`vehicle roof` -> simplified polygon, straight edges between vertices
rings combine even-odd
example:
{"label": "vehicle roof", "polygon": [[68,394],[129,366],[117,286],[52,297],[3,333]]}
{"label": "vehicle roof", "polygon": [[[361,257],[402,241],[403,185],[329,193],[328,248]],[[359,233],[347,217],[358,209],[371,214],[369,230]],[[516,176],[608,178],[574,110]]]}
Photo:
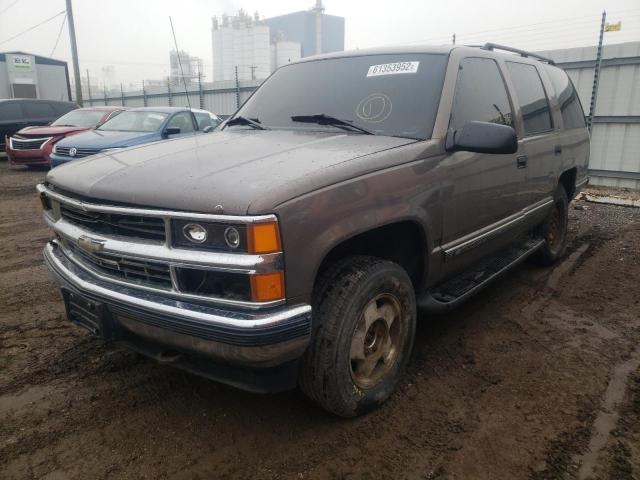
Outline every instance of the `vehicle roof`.
{"label": "vehicle roof", "polygon": [[489,56],[493,56],[505,58],[517,58],[521,60],[530,60],[535,61],[536,57],[524,57],[510,53],[506,53],[498,48],[497,50],[483,49],[480,45],[476,46],[460,45],[406,45],[400,46],[378,47],[329,53],[306,57],[290,64],[337,58],[357,57],[364,56],[398,54],[433,54],[448,55],[454,50],[463,50],[469,53],[476,53],[480,51]]}
{"label": "vehicle roof", "polygon": [[98,111],[108,111],[123,110],[127,110],[127,107],[119,106],[92,106],[88,107],[82,107],[76,110]]}

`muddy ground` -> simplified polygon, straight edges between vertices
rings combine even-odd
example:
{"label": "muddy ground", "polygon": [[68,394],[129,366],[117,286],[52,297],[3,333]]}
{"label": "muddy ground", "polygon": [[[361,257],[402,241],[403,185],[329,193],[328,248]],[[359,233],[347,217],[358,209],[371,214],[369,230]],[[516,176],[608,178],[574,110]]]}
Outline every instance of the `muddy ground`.
{"label": "muddy ground", "polygon": [[359,420],[340,420],[313,407],[297,392],[268,396],[250,394],[153,363],[118,347],[103,345],[64,319],[61,297],[46,273],[40,250],[49,236],[40,218],[34,186],[45,173],[10,168],[0,162],[0,479],[228,478],[357,479],[572,479],[577,478],[640,479],[640,209],[573,202],[571,209],[570,247],[564,260],[552,270],[524,265],[451,315],[421,319],[411,365],[397,394],[381,409]]}

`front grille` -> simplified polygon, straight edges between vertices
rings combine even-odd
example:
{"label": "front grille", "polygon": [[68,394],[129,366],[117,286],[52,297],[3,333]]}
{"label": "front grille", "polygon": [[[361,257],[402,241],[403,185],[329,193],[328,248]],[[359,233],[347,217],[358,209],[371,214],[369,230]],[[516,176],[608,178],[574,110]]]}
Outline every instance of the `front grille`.
{"label": "front grille", "polygon": [[12,149],[17,150],[33,150],[40,149],[44,143],[51,139],[51,137],[43,138],[23,139],[12,137],[11,140],[11,145]]}
{"label": "front grille", "polygon": [[65,219],[72,223],[83,227],[93,232],[106,235],[118,235],[165,241],[165,223],[163,219],[158,217],[149,217],[129,215],[94,212],[85,211],[71,206],[67,204],[61,203],[60,206],[61,216]]}
{"label": "front grille", "polygon": [[78,262],[99,274],[105,275],[116,279],[144,286],[167,289],[172,289],[172,284],[169,266],[165,263],[140,259],[132,259],[113,254],[89,252],[70,242],[65,241],[64,246]]}
{"label": "front grille", "polygon": [[75,147],[66,147],[56,146],[56,153],[57,155],[73,157],[74,158],[81,158],[99,153],[102,149],[94,148],[75,148],[75,152],[74,156],[70,155],[70,150]]}

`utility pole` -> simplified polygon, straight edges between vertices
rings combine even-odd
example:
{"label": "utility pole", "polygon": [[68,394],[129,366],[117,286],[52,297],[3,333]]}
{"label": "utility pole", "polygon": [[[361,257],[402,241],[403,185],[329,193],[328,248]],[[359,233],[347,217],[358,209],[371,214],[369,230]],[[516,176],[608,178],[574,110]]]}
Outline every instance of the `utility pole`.
{"label": "utility pole", "polygon": [[148,106],[148,102],[146,92],[144,80],[142,80],[142,87],[143,101],[143,105],[144,107]]}
{"label": "utility pole", "polygon": [[597,47],[596,61],[594,71],[594,76],[591,97],[588,120],[588,127],[590,133],[592,130],[592,125],[595,112],[599,82],[600,73],[602,61],[602,53],[603,39],[606,21],[606,11],[603,10],[600,30],[598,48]]}
{"label": "utility pole", "polygon": [[92,106],[92,100],[91,93],[90,80],[89,71],[87,68],[86,72],[87,78],[87,83],[88,95],[89,105]]}
{"label": "utility pole", "polygon": [[456,35],[457,34],[453,33],[452,40],[452,44],[455,45],[456,43]]}
{"label": "utility pole", "polygon": [[238,71],[238,67],[236,64],[235,69],[235,75],[236,95],[236,106],[238,110],[240,106],[240,91],[239,82]]}
{"label": "utility pole", "polygon": [[74,21],[72,7],[72,0],[66,0],[66,13],[68,24],[70,39],[72,58],[74,73],[74,78],[76,94],[76,102],[81,106],[83,106],[82,90],[81,85],[81,81],[77,49]]}
{"label": "utility pole", "polygon": [[125,98],[124,94],[123,87],[122,83],[120,83],[121,97],[121,102],[122,106],[125,106]]}

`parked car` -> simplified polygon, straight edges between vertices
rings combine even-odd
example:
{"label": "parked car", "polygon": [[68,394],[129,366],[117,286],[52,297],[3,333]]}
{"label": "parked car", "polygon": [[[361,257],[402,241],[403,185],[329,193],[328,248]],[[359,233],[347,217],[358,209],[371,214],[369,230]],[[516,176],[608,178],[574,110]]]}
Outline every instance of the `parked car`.
{"label": "parked car", "polygon": [[124,107],[100,106],[75,109],[67,113],[47,126],[34,126],[23,128],[10,137],[6,151],[11,165],[25,165],[30,167],[41,166],[49,166],[49,156],[54,145],[63,138],[98,127],[124,110]]}
{"label": "parked car", "polygon": [[109,341],[119,342],[161,361],[252,391],[277,391],[297,386],[320,406],[343,417],[357,416],[383,403],[393,392],[410,357],[419,310],[426,316],[451,309],[527,258],[548,266],[563,256],[567,242],[568,203],[588,180],[589,135],[578,96],[568,76],[551,61],[527,52],[488,45],[481,48],[459,46],[394,48],[337,53],[307,58],[278,69],[214,135],[165,142],[120,152],[51,171],[39,187],[45,219],[57,234],[45,247],[45,261],[62,289],[69,319]]}
{"label": "parked car", "polygon": [[102,151],[123,148],[161,140],[211,131],[219,122],[216,116],[208,111],[178,107],[141,107],[130,109],[109,120],[95,130],[88,131],[63,140],[54,145],[50,158],[50,165],[54,167],[70,161],[98,153]]}
{"label": "parked car", "polygon": [[5,151],[7,139],[19,130],[29,126],[46,125],[53,121],[62,115],[70,111],[78,108],[77,104],[71,102],[30,99],[0,99],[0,151]]}

